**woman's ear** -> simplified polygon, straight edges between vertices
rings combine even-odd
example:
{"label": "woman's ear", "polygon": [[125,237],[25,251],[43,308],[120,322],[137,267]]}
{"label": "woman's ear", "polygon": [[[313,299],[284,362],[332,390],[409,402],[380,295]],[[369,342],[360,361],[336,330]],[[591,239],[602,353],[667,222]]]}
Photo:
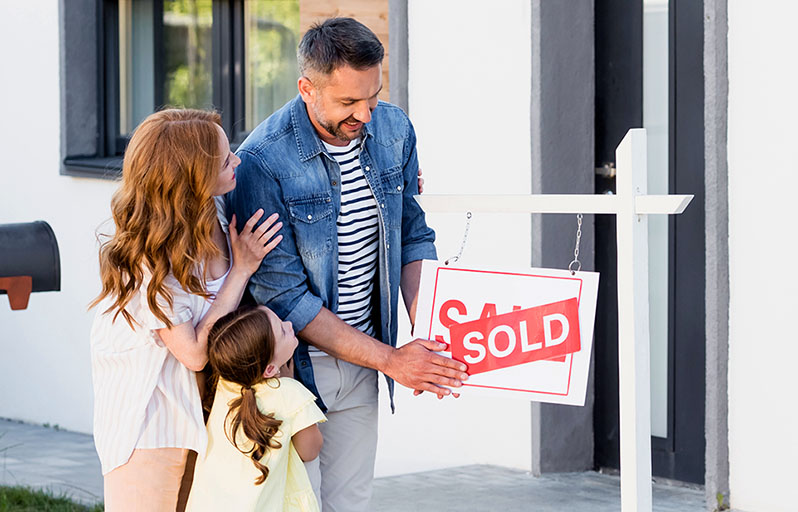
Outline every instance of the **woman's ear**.
{"label": "woman's ear", "polygon": [[279,375],[279,368],[275,366],[275,365],[271,363],[267,365],[266,369],[263,374],[263,377],[268,379],[276,376]]}

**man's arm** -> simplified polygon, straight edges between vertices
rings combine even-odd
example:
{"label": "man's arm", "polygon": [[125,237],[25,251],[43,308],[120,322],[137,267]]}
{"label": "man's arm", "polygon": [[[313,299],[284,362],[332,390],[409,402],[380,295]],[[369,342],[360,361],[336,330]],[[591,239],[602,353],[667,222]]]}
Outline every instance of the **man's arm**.
{"label": "man's arm", "polygon": [[318,313],[322,305],[322,300],[308,289],[308,278],[296,242],[293,225],[294,221],[282,197],[281,184],[272,174],[265,161],[257,154],[241,149],[238,153],[241,163],[237,170],[237,186],[226,198],[228,214],[235,214],[238,219],[249,218],[250,213],[262,208],[266,214],[277,213],[283,224],[279,232],[283,237],[282,241],[261,263],[260,267],[250,278],[248,289],[257,302],[270,308],[283,320],[291,321],[297,330],[303,329]]}
{"label": "man's arm", "polygon": [[322,305],[322,300],[308,289],[307,278],[296,244],[289,214],[281,196],[279,183],[271,176],[264,161],[251,153],[242,150],[238,156],[243,160],[237,171],[238,185],[228,198],[230,209],[239,219],[262,207],[267,214],[277,212],[284,221],[281,231],[284,240],[263,260],[259,269],[251,278],[249,288],[256,301],[269,307],[280,317],[293,323],[303,340],[336,357],[349,362],[381,371],[403,385],[413,388],[448,394],[441,386],[458,386],[454,379],[465,376],[465,365],[433,353],[444,348],[442,344],[424,340],[417,340],[398,349],[386,345],[351,327]]}
{"label": "man's arm", "polygon": [[326,308],[322,308],[318,315],[302,330],[298,333],[304,340],[331,355],[354,364],[379,370],[401,384],[412,389],[428,391],[438,394],[448,395],[450,391],[442,386],[457,387],[462,386],[461,381],[467,378],[465,364],[439,355],[432,352],[445,348],[445,344],[427,340],[418,339],[397,349],[382,343],[350,326]]}
{"label": "man's arm", "polygon": [[[434,245],[435,235],[433,230],[426,224],[424,212],[413,196],[422,192],[415,133],[412,123],[408,120],[406,141],[404,151],[405,158],[403,172],[404,181],[402,217],[402,268],[400,282],[403,298],[414,330],[422,263],[422,259],[435,259],[437,255]],[[405,346],[416,348],[417,344],[429,348],[432,344],[438,347],[431,350],[441,351],[445,348],[445,344],[418,339]],[[418,395],[427,390],[435,392],[439,398],[450,393],[447,389],[437,387],[415,387],[414,395]],[[465,364],[460,364],[455,384],[450,386],[459,387],[467,377]],[[453,361],[433,353],[436,358]],[[440,360],[434,359],[434,363],[441,364]],[[460,396],[454,392],[455,397]]]}
{"label": "man's arm", "polygon": [[[418,260],[404,265],[402,269],[400,284],[402,290],[402,294],[410,319],[413,331],[415,327],[415,320],[422,265],[422,261]],[[413,395],[417,396],[421,394],[423,389],[416,388]],[[439,399],[443,397],[443,393],[441,393],[440,388],[436,392]],[[462,373],[459,377],[461,382],[467,377]],[[443,344],[437,344],[442,347],[434,350],[440,350],[446,346]],[[453,393],[454,397],[459,397],[459,393]],[[462,384],[459,383],[454,386],[458,387]]]}

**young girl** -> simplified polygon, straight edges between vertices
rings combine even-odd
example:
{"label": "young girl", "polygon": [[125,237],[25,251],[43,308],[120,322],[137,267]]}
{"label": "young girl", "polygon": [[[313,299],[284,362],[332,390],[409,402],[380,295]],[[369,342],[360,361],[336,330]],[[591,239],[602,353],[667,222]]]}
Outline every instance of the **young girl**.
{"label": "young girl", "polygon": [[111,204],[116,231],[100,248],[102,292],[93,304],[99,306],[91,333],[92,371],[95,397],[94,435],[104,477],[105,510],[112,512],[128,510],[175,511],[189,450],[204,453],[207,440],[196,375],[207,363],[207,334],[215,321],[237,307],[250,276],[258,268],[262,259],[282,238],[274,235],[281,226],[274,215],[254,229],[263,212],[256,212],[238,235],[232,222],[227,238],[225,218],[219,213],[215,199],[235,188],[235,168],[241,161],[231,152],[217,113],[194,110],[165,110],[148,116],[135,131],[125,153],[121,185]]}
{"label": "young girl", "polygon": [[310,512],[320,510],[302,461],[311,461],[318,456],[323,439],[316,423],[326,421],[312,394],[297,381],[287,377],[280,377],[280,368],[290,360],[297,344],[291,323],[282,321],[265,306],[238,309],[222,318],[213,326],[209,336],[209,360],[214,373],[209,385],[217,381],[215,395],[207,426],[209,442],[206,456],[198,459],[187,512],[228,510],[237,512],[256,511]]}

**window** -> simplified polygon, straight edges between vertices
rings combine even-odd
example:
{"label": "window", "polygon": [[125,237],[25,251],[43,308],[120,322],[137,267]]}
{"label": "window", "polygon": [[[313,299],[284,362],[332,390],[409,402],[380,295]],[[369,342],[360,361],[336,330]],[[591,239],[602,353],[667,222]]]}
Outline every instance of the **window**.
{"label": "window", "polygon": [[296,51],[299,40],[299,0],[99,0],[100,22],[98,47],[99,64],[97,141],[93,155],[68,154],[65,163],[67,170],[82,174],[119,174],[121,158],[133,129],[149,114],[165,106],[217,109],[222,113],[223,126],[234,146],[239,144],[258,123],[296,95],[297,66]]}
{"label": "window", "polygon": [[[379,0],[340,0],[333,6],[326,0],[71,0],[61,3],[61,110],[63,174],[94,177],[117,177],[121,170],[122,156],[132,131],[146,116],[164,106],[216,109],[222,114],[223,126],[235,148],[257,124],[297,94],[296,50],[301,34],[313,21],[336,15],[357,17],[372,28],[386,47],[383,99],[388,100],[389,70],[398,77],[394,102],[406,107],[407,48],[406,27],[390,40],[392,51],[388,47],[388,25],[406,26],[407,4],[401,0]],[[387,54],[394,54],[389,66]]]}

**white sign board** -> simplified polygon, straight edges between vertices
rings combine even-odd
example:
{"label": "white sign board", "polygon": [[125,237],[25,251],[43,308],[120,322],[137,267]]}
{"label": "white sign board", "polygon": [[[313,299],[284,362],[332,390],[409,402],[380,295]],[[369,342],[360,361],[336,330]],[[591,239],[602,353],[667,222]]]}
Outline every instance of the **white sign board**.
{"label": "white sign board", "polygon": [[469,378],[457,392],[508,396],[535,401],[584,406],[590,364],[599,275],[592,272],[576,272],[573,276],[569,270],[528,268],[501,270],[454,265],[446,266],[443,262],[426,260],[423,264],[414,331],[416,337],[445,342],[449,345],[443,355],[464,362],[468,367]]}

